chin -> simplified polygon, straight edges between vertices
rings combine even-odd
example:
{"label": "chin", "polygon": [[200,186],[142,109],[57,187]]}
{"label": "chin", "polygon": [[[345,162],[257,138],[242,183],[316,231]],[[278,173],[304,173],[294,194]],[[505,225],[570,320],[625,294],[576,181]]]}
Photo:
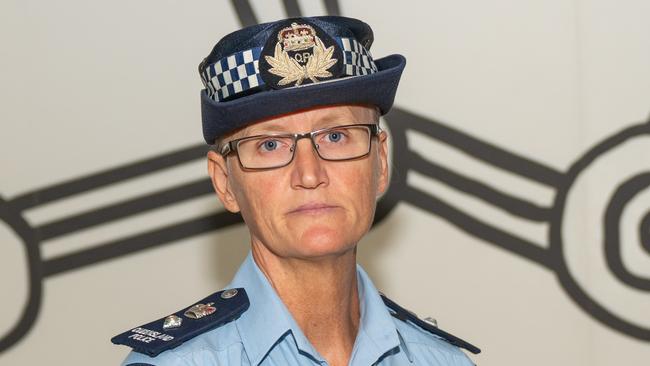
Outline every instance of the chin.
{"label": "chin", "polygon": [[298,251],[305,257],[321,257],[341,255],[355,247],[358,240],[353,240],[349,238],[349,232],[344,232],[327,227],[317,226],[304,231],[300,237]]}

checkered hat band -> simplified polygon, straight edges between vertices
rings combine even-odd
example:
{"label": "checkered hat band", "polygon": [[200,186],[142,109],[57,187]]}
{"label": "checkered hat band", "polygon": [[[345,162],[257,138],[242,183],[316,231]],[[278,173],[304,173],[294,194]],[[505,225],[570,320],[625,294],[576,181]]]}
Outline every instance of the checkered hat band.
{"label": "checkered hat band", "polygon": [[362,45],[354,39],[350,38],[338,38],[337,36],[336,40],[342,50],[344,58],[344,74],[348,76],[356,76],[372,74],[378,71],[378,70],[369,51]]}
{"label": "checkered hat band", "polygon": [[259,58],[263,47],[256,47],[227,56],[214,63],[207,66],[202,75],[202,80],[211,98],[217,101],[221,101],[229,97],[264,84],[259,72]]}
{"label": "checkered hat band", "polygon": [[[208,65],[201,75],[203,83],[212,99],[218,102],[248,90],[265,84],[261,77],[259,69],[259,59],[263,47],[256,47],[227,56],[212,64]],[[337,37],[336,41],[342,50],[344,58],[344,76],[358,76],[371,74],[378,71],[369,51],[354,39]]]}

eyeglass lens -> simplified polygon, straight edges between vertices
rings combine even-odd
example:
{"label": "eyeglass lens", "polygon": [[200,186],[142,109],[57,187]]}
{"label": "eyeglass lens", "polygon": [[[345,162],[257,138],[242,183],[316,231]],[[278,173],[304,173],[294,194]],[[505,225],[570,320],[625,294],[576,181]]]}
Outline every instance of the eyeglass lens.
{"label": "eyeglass lens", "polygon": [[[326,160],[347,160],[357,158],[367,154],[370,148],[370,129],[366,126],[346,126],[329,129],[312,134],[312,140],[320,157]],[[281,136],[263,136],[239,141],[237,148],[239,158],[241,163],[245,168],[254,169],[264,169],[284,166],[291,162],[294,154],[296,139],[293,135],[285,135]]]}

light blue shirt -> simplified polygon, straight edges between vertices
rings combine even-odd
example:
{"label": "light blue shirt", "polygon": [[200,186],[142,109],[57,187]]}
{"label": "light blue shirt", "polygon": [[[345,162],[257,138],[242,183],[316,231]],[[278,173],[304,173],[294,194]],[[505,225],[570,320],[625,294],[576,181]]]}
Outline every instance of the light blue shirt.
{"label": "light blue shirt", "polygon": [[[267,279],[260,270],[250,253],[227,288],[245,287],[251,306],[240,318],[198,336],[173,349],[165,351],[154,358],[135,352],[129,354],[123,365],[191,366],[220,365],[288,366],[295,365],[307,366],[316,365],[323,366],[328,364],[307,339]],[[473,364],[461,350],[413,324],[394,318],[383,302],[377,290],[364,270],[357,264],[357,275],[361,312],[361,321],[349,364],[353,366],[425,365],[430,366],[472,366]]]}

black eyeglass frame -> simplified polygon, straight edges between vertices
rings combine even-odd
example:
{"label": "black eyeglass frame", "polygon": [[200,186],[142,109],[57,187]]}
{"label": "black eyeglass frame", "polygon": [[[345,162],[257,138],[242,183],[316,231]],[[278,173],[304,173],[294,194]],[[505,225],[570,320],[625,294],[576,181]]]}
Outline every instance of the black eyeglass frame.
{"label": "black eyeglass frame", "polygon": [[[295,156],[295,150],[298,140],[305,138],[309,138],[316,153],[322,160],[329,161],[347,161],[362,158],[366,156],[370,153],[372,144],[372,138],[381,135],[382,130],[378,123],[370,124],[357,124],[343,125],[324,128],[305,133],[269,134],[254,135],[232,140],[217,148],[218,152],[225,158],[232,153],[236,153],[238,162],[242,169],[249,170],[267,170],[281,168],[291,164]],[[238,147],[241,142],[259,138],[261,137],[277,137],[292,138],[292,144],[291,149],[292,155],[290,160],[284,164],[270,167],[258,168],[253,168],[244,166],[239,155]],[[330,130],[335,131],[342,128],[348,128],[350,127],[365,127],[369,129],[369,137],[368,150],[363,154],[349,158],[339,159],[334,159],[324,158],[320,153],[318,145],[314,140],[314,136]]]}

